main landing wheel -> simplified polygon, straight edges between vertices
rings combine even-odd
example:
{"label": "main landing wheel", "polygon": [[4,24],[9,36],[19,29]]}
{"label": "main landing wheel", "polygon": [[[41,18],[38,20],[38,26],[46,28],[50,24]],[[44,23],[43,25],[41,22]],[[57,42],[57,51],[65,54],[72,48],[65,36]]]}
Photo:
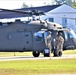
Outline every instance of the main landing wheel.
{"label": "main landing wheel", "polygon": [[44,52],[44,57],[50,57],[50,50],[49,49],[45,49]]}
{"label": "main landing wheel", "polygon": [[53,52],[54,57],[58,57],[59,55],[58,54],[58,50],[56,49],[54,49],[54,54]]}
{"label": "main landing wheel", "polygon": [[59,51],[59,55],[61,58],[62,55],[62,51]]}
{"label": "main landing wheel", "polygon": [[54,50],[54,57],[61,57],[62,55],[62,51],[56,50]]}
{"label": "main landing wheel", "polygon": [[33,53],[32,53],[34,57],[39,57],[40,53],[39,51],[33,51]]}

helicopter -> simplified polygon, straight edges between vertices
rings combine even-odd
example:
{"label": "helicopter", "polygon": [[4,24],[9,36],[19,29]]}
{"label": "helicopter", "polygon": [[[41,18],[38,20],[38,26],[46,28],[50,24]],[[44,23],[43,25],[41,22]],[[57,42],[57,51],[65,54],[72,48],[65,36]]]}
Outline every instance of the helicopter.
{"label": "helicopter", "polygon": [[[45,41],[46,43],[46,38],[50,32],[53,34],[49,34],[52,36],[52,42],[51,40],[52,48],[52,53],[54,49],[54,47],[53,40],[55,39],[57,32],[61,32],[63,37],[65,41],[64,42],[63,50],[70,49],[76,49],[76,36],[73,30],[66,28],[65,29],[62,25],[52,22],[47,22],[45,19],[44,21],[37,19],[39,20],[36,20],[32,19],[34,20],[24,21],[19,20],[21,19],[17,19],[13,22],[5,22],[7,23],[0,22],[0,36],[1,34],[0,39],[0,52],[28,52],[32,51],[32,53],[34,57],[37,57],[41,54],[39,53],[43,53],[44,57],[49,57],[50,55],[50,51],[47,47]],[[0,7],[0,10],[10,12],[14,12],[22,14],[31,15],[29,16],[35,15],[37,16],[45,14],[41,11],[27,11],[17,10],[1,9]]]}

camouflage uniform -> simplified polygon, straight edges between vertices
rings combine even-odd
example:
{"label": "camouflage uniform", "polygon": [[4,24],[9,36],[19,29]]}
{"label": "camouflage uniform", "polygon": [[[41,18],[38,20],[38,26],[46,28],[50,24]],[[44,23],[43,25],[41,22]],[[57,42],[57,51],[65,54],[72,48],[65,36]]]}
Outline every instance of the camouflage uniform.
{"label": "camouflage uniform", "polygon": [[50,32],[46,38],[46,47],[50,49],[51,52],[51,34]]}
{"label": "camouflage uniform", "polygon": [[60,50],[61,52],[63,49],[64,38],[60,35],[62,34],[58,34],[56,38],[55,39],[55,47],[57,51],[58,54]]}

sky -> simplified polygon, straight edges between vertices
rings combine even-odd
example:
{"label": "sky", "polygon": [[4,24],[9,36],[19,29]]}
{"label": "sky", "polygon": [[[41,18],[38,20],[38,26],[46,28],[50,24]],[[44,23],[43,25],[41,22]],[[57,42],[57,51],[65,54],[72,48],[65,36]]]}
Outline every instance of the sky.
{"label": "sky", "polygon": [[48,5],[50,3],[51,5],[52,0],[0,0],[0,8],[11,9],[16,9],[21,8],[21,7],[24,1],[27,5],[31,6],[31,4],[34,6],[40,6],[44,5],[44,3],[45,1]]}

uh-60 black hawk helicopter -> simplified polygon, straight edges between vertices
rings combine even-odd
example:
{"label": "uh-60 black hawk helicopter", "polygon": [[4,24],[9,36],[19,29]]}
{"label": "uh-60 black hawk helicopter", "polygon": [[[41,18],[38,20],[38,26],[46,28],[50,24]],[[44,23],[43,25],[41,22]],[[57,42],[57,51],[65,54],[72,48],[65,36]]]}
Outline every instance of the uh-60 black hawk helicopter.
{"label": "uh-60 black hawk helicopter", "polygon": [[[46,40],[47,35],[48,37],[49,32],[52,32],[51,37],[52,35],[51,39],[52,37],[52,51],[54,50],[55,52],[54,48],[53,41],[56,36],[57,32],[61,32],[63,37],[64,37],[64,41],[65,39],[63,49],[75,49],[76,47],[76,38],[75,34],[71,29],[65,28],[59,24],[51,22],[49,22],[38,20],[26,21],[22,21],[18,19],[17,19],[13,22],[8,22],[4,23],[0,22],[0,52],[25,52],[29,51],[27,52],[31,51],[33,52],[33,56],[36,57],[38,57],[40,54],[40,52],[44,54],[43,55],[46,57],[47,55],[49,58],[50,54],[50,50],[47,47],[45,42]],[[9,12],[13,12],[17,14],[18,12],[18,14],[21,13],[19,14],[32,15],[30,16],[35,15],[40,15],[44,14],[44,13],[40,11],[41,12],[35,11],[28,11],[16,10],[0,9],[1,10],[0,12],[5,12],[5,11]]]}

